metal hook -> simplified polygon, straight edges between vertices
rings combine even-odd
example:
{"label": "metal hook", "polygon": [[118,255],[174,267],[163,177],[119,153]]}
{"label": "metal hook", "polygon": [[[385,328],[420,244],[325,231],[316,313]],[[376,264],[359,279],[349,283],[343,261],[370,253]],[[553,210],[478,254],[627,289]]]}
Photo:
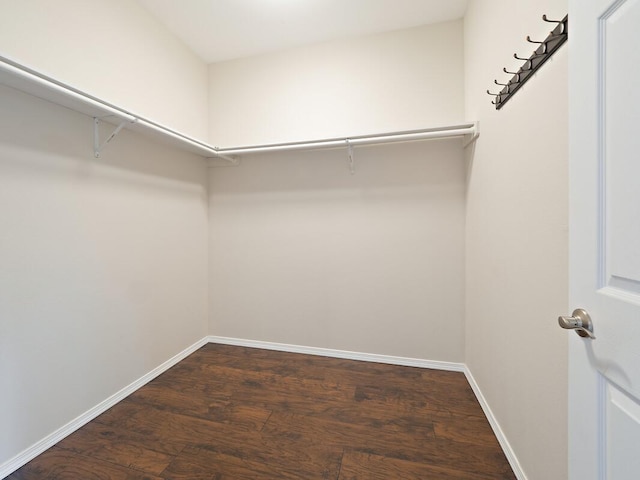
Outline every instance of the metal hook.
{"label": "metal hook", "polygon": [[518,72],[512,72],[508,71],[504,66],[503,68],[503,72],[508,74],[515,75],[516,77],[516,82],[520,82],[520,73]]}
{"label": "metal hook", "polygon": [[543,42],[533,41],[530,36],[527,35],[526,40],[530,43],[540,44],[544,44],[546,42]]}
{"label": "metal hook", "polygon": [[521,69],[521,71],[530,70],[531,70],[532,66],[532,64],[531,59],[526,58],[522,58],[517,55],[517,53],[514,53],[514,58],[519,60],[524,61],[528,63],[528,66],[526,66],[527,64],[525,63]]}
{"label": "metal hook", "polygon": [[507,86],[508,88],[509,84],[504,84],[497,82],[498,81],[494,79],[494,83],[497,85],[503,86]]}
{"label": "metal hook", "polygon": [[552,23],[556,23],[560,24],[563,23],[563,20],[551,20],[545,15],[547,14],[543,14],[542,17],[542,19],[546,22]]}
{"label": "metal hook", "polygon": [[561,26],[561,29],[559,33],[560,35],[565,33],[565,24],[563,20],[549,20],[545,13],[542,16],[543,21],[550,23],[555,23]]}
{"label": "metal hook", "polygon": [[547,52],[547,46],[546,42],[540,42],[531,40],[530,36],[527,36],[526,39],[529,43],[536,44],[538,44],[542,46],[542,52],[541,54],[537,54],[537,50],[533,52],[537,56],[548,53]]}
{"label": "metal hook", "polygon": [[503,94],[501,93],[494,93],[490,92],[487,88],[486,92],[488,92],[486,93],[492,96],[498,97],[499,96]]}

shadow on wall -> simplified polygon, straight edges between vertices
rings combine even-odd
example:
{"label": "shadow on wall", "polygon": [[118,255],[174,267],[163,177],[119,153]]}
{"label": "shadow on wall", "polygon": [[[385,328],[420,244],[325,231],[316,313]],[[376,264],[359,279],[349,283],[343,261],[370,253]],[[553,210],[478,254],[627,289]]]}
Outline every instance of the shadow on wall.
{"label": "shadow on wall", "polygon": [[323,197],[326,190],[361,190],[365,195],[367,190],[400,187],[408,194],[413,186],[430,186],[435,191],[453,184],[459,184],[459,179],[441,162],[457,164],[463,160],[462,139],[439,139],[402,143],[354,147],[355,175],[350,174],[346,148],[283,152],[243,156],[239,167],[225,167],[212,169],[213,184],[216,195],[242,195],[254,193],[283,192],[306,192],[310,195],[316,192]]}
{"label": "shadow on wall", "polygon": [[[205,162],[198,156],[148,141],[142,136],[124,129],[108,145],[99,159],[94,157],[93,146],[94,124],[92,118],[4,86],[0,86],[0,100],[2,107],[0,118],[0,144],[7,153],[1,159],[6,168],[31,174],[38,172],[42,174],[72,176],[76,179],[98,177],[125,184],[132,184],[134,188],[149,186],[191,190],[194,184],[201,188],[206,175]],[[102,122],[101,135],[104,139],[114,130],[115,126]]]}

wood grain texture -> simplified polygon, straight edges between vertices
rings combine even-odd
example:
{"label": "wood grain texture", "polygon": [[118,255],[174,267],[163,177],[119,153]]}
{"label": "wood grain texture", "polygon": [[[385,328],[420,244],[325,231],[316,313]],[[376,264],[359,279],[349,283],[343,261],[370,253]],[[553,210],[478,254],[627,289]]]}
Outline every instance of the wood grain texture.
{"label": "wood grain texture", "polygon": [[12,480],[46,479],[129,480],[315,479],[352,480],[368,479],[515,480],[514,476],[471,389],[462,373],[414,368],[230,346],[208,344],[8,477]]}

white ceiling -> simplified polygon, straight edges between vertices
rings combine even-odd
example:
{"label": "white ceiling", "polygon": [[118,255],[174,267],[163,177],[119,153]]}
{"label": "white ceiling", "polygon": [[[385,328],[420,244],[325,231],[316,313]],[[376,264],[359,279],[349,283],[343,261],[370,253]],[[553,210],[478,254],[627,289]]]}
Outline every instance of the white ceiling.
{"label": "white ceiling", "polygon": [[207,63],[243,57],[336,39],[394,30],[451,20],[463,17],[469,0],[137,0],[141,5],[155,16]]}

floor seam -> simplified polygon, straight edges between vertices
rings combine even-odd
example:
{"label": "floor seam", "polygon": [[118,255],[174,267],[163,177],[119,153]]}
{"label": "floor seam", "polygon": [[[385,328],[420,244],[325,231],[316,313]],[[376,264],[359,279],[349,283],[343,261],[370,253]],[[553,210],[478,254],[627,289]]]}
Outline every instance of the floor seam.
{"label": "floor seam", "polygon": [[342,464],[345,452],[345,450],[343,447],[342,452],[339,462],[339,467],[337,475],[336,480],[340,480],[339,479],[341,475]]}
{"label": "floor seam", "polygon": [[267,424],[271,418],[274,412],[275,411],[271,410],[269,415],[265,421],[264,422],[259,432],[262,433]]}

